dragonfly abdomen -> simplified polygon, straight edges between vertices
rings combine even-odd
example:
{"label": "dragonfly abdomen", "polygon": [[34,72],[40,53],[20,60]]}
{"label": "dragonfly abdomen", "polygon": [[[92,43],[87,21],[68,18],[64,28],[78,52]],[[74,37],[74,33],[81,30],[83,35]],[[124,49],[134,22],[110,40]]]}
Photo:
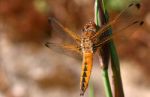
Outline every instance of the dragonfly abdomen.
{"label": "dragonfly abdomen", "polygon": [[84,53],[83,56],[82,70],[80,80],[80,88],[81,92],[80,95],[84,95],[84,93],[86,90],[88,86],[89,81],[91,73],[91,71],[93,63],[93,53]]}

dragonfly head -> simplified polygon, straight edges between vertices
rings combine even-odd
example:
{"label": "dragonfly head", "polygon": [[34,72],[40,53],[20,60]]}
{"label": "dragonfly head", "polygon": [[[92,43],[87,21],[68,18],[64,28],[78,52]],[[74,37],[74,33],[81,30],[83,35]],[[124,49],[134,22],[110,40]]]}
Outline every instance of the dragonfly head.
{"label": "dragonfly head", "polygon": [[94,32],[95,34],[96,30],[96,24],[92,21],[91,21],[85,25],[83,29],[83,32]]}

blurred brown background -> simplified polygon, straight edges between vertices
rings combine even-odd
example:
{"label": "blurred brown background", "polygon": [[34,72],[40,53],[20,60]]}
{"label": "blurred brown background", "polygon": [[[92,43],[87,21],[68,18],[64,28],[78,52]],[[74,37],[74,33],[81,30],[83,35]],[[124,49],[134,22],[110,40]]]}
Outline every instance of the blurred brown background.
{"label": "blurred brown background", "polygon": [[[60,54],[49,49],[44,46],[43,42],[49,38],[51,34],[51,28],[47,21],[49,17],[54,17],[64,25],[73,31],[79,32],[83,26],[87,22],[94,17],[94,0],[0,0],[0,97],[79,97],[79,82],[81,61],[65,55]],[[136,32],[129,37],[125,37],[126,35],[121,35],[121,37],[116,38],[115,41],[118,52],[120,58],[122,75],[124,88],[126,97],[150,97],[150,77],[149,73],[150,65],[150,13],[150,0],[141,0],[141,7],[139,15],[132,11],[127,14],[136,16],[134,17],[139,17],[143,19],[145,23],[142,27],[138,28]],[[103,97],[105,93],[104,94],[104,90],[101,78],[100,67],[96,61],[93,68],[91,80],[94,86],[95,92],[96,97]],[[132,2],[131,0],[106,0],[110,16],[111,20],[124,8]],[[121,20],[118,25],[114,25],[116,30],[118,26],[127,24],[127,19],[125,15]],[[129,29],[125,32],[133,32],[133,29]],[[88,89],[87,91],[84,97],[88,97]]]}

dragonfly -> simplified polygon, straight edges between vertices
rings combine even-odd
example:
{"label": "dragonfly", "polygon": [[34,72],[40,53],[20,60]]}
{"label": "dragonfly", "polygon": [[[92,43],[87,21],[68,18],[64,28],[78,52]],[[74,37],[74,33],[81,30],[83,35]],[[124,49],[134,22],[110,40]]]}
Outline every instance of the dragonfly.
{"label": "dragonfly", "polygon": [[[112,28],[110,27],[118,22],[120,17],[126,12],[128,8],[136,7],[138,9],[140,8],[140,4],[138,3],[131,3],[127,8],[122,11],[116,16],[114,20],[111,21],[99,28],[95,23],[94,21],[91,21],[86,24],[85,25],[82,30],[80,35],[75,32],[71,31],[71,30],[64,26],[59,22],[55,19],[53,18],[49,18],[49,22],[50,24],[55,23],[59,28],[63,29],[63,32],[68,34],[68,36],[76,43],[65,43],[67,42],[55,43],[51,41],[45,43],[45,46],[49,48],[54,47],[62,48],[66,50],[66,52],[71,51],[72,51],[79,54],[81,57],[82,55],[82,69],[80,79],[80,91],[81,89],[80,95],[84,95],[85,92],[88,86],[88,85],[90,78],[91,73],[93,64],[93,56],[97,51],[97,50],[101,48],[101,47],[104,43],[109,42],[109,41],[117,36],[118,32],[120,32],[134,25],[138,25],[139,26],[143,24],[143,21],[137,20],[133,21],[129,24],[122,28],[116,31],[116,32],[109,36],[105,37],[102,39],[99,38],[101,35],[110,29]],[[58,38],[58,42],[59,40],[61,38]]]}

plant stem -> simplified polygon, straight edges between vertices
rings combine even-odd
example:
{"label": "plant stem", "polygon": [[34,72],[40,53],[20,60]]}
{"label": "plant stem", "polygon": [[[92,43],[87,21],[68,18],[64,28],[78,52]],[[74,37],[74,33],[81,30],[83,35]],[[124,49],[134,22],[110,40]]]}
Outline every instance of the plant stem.
{"label": "plant stem", "polygon": [[114,91],[114,96],[117,97],[124,97],[124,94],[122,82],[120,70],[120,65],[117,53],[116,49],[112,40],[111,42],[110,48],[111,52],[111,66],[113,75],[113,79]]}
{"label": "plant stem", "polygon": [[102,72],[102,76],[105,88],[106,96],[107,97],[112,97],[112,94],[109,80],[108,74],[108,70],[103,69]]}
{"label": "plant stem", "polygon": [[[102,56],[103,63],[102,70],[102,76],[104,84],[105,91],[106,95],[106,97],[112,97],[112,93],[110,84],[108,74],[108,69],[109,57],[110,53],[109,52],[105,53],[106,50],[108,50],[107,46],[105,47],[105,44],[104,46],[105,50],[104,51],[102,47],[102,51],[100,51],[100,52]],[[105,11],[103,0],[95,0],[95,22],[98,27],[100,27],[107,22],[107,16],[106,18],[107,13],[106,15],[106,9]],[[105,33],[110,33],[108,31]],[[109,44],[106,44],[106,46],[107,45]]]}

